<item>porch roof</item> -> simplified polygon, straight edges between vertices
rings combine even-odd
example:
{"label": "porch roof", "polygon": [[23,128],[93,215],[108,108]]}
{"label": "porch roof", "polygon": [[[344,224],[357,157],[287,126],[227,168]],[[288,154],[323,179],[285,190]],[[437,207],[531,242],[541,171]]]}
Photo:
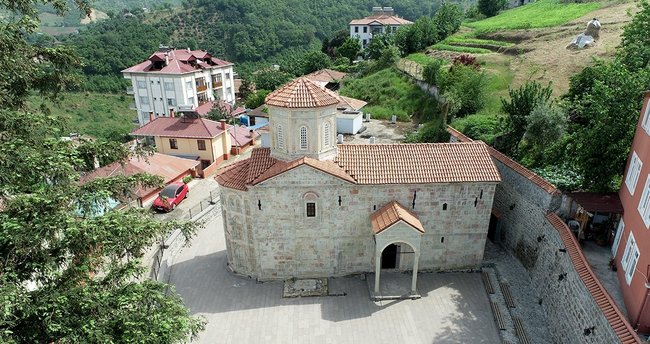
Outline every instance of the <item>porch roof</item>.
{"label": "porch roof", "polygon": [[409,225],[421,233],[425,233],[423,226],[415,214],[408,210],[396,201],[392,201],[387,204],[372,214],[371,215],[371,222],[373,231],[375,234],[379,234],[391,226],[400,221],[402,221]]}

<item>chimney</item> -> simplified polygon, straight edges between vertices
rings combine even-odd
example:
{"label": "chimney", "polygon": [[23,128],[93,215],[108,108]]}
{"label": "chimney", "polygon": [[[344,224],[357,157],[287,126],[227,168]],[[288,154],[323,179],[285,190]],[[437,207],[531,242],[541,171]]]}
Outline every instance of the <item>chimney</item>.
{"label": "chimney", "polygon": [[165,66],[169,65],[169,54],[166,52],[164,56],[165,56]]}
{"label": "chimney", "polygon": [[223,119],[219,120],[219,121],[221,125],[221,129],[223,130],[226,130],[226,120],[224,119]]}
{"label": "chimney", "polygon": [[343,144],[344,141],[343,134],[338,134],[337,137],[337,144]]}
{"label": "chimney", "polygon": [[248,137],[247,135],[248,138],[252,138],[253,136],[253,131],[251,128],[249,131]]}
{"label": "chimney", "polygon": [[393,7],[384,7],[383,10],[383,14],[387,16],[392,16],[394,15],[394,11]]}
{"label": "chimney", "polygon": [[154,120],[154,114],[153,112],[149,112],[149,118],[150,122]]}
{"label": "chimney", "polygon": [[372,7],[372,16],[381,16],[383,14],[383,10],[382,7]]}
{"label": "chimney", "polygon": [[174,118],[175,116],[174,110],[173,108],[169,108],[169,114],[171,118]]}
{"label": "chimney", "polygon": [[187,46],[187,51],[188,53],[191,52],[190,48],[188,47]]}

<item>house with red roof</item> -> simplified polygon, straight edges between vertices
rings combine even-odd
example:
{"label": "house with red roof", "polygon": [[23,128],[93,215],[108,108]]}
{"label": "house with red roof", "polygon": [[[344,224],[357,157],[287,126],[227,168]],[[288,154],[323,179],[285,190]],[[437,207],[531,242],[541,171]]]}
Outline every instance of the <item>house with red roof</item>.
{"label": "house with red roof", "polygon": [[650,90],[646,95],[632,144],[619,195],[623,208],[623,214],[619,223],[612,248],[612,253],[630,322],[634,328],[643,333],[650,333]]}
{"label": "house with red roof", "polygon": [[199,175],[206,175],[220,163],[229,158],[232,144],[232,138],[231,134],[232,126],[226,124],[225,120],[218,122],[195,116],[182,116],[178,117],[159,117],[132,132],[132,136],[143,137],[151,137],[155,140],[156,151],[160,153],[200,161]]}
{"label": "house with red roof", "polygon": [[[196,176],[199,161],[181,158],[158,153],[154,153],[153,155],[144,157],[137,156],[131,157],[127,162],[116,162],[97,169],[83,176],[80,181],[82,184],[97,178],[103,178],[117,176],[128,176],[140,173],[145,173],[162,177],[165,185],[180,181],[187,176]],[[156,197],[161,188],[148,188],[140,186],[132,190],[131,197],[136,200],[140,206]]]}
{"label": "house with red roof", "polygon": [[365,48],[375,34],[395,33],[400,26],[413,24],[412,22],[396,15],[392,7],[372,7],[372,15],[365,17],[366,18],[352,20],[349,24],[350,33],[350,37],[359,39],[361,48]]}
{"label": "house with red roof", "polygon": [[268,109],[270,147],[254,148],[250,156],[217,172],[216,179],[220,187],[229,268],[237,273],[261,280],[339,276],[369,272],[375,272],[375,297],[379,292],[382,271],[412,271],[411,293],[416,296],[418,270],[435,271],[479,268],[483,257],[495,189],[501,178],[486,145],[481,142],[414,144],[335,144],[339,96],[306,78],[298,78],[268,95],[266,102]]}
{"label": "house with red roof", "polygon": [[159,50],[151,55],[147,60],[123,70],[122,75],[131,81],[132,86],[126,92],[133,95],[135,100],[131,108],[137,111],[140,127],[158,117],[170,117],[173,112],[178,110],[179,105],[196,109],[209,102],[225,102],[234,105],[235,93],[233,63],[219,59],[204,50],[175,49],[162,46]]}

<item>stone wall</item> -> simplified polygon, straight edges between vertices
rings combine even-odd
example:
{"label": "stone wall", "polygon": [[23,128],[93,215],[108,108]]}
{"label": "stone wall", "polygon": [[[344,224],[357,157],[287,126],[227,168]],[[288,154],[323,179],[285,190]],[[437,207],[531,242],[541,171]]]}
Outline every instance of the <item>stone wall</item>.
{"label": "stone wall", "polygon": [[[256,185],[246,192],[222,188],[222,202],[224,206],[225,229],[229,261],[232,269],[241,274],[254,276],[262,280],[295,277],[312,277],[337,276],[374,271],[375,244],[369,216],[388,202],[395,200],[415,213],[425,228],[421,243],[420,270],[443,270],[477,268],[482,261],[495,183],[416,184],[408,185],[355,185],[304,165]],[[305,214],[305,197],[308,193],[315,196],[317,216],[309,219]]]}

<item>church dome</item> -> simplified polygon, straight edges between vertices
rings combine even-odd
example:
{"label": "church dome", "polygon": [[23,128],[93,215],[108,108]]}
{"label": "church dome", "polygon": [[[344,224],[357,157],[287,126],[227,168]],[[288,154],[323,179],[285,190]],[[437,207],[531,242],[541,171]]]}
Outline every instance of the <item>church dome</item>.
{"label": "church dome", "polygon": [[335,93],[319,86],[305,77],[293,80],[268,95],[265,100],[266,105],[274,106],[284,108],[316,108],[329,106],[337,104],[341,101]]}

